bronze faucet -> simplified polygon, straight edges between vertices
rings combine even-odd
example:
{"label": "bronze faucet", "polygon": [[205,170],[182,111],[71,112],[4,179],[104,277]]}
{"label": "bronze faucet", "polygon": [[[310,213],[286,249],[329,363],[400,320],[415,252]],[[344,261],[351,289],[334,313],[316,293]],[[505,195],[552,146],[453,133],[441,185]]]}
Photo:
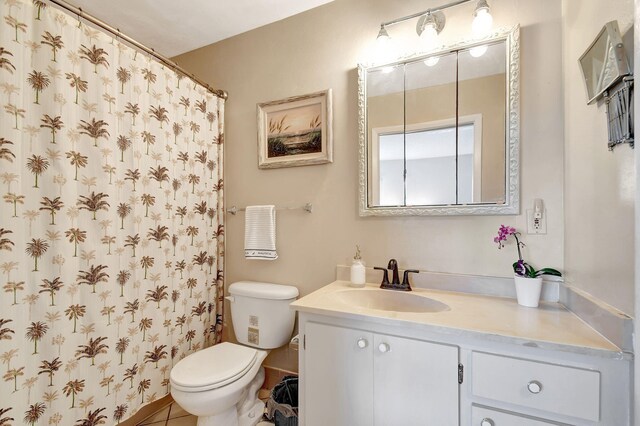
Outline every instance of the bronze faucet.
{"label": "bronze faucet", "polygon": [[[374,267],[374,269],[384,271],[383,279],[380,288],[383,289],[389,289],[403,291],[411,291],[411,287],[409,281],[409,273],[419,273],[419,270],[405,270],[402,284],[399,280],[398,265],[396,259],[390,259],[389,263],[387,268],[378,267]],[[388,270],[392,270],[392,283],[389,282],[388,274]]]}

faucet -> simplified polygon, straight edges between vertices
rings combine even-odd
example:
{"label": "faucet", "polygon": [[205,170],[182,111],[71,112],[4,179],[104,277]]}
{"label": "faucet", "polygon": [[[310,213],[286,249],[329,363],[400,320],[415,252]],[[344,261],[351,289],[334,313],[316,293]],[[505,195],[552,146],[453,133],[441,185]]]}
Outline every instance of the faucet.
{"label": "faucet", "polygon": [[397,261],[394,259],[390,259],[387,269],[392,270],[393,276],[393,280],[391,284],[395,286],[400,285],[399,278]]}
{"label": "faucet", "polygon": [[[401,284],[399,278],[398,265],[396,259],[390,259],[387,268],[378,267],[374,267],[374,269],[384,271],[383,279],[380,288],[383,289],[389,289],[403,291],[411,291],[411,288],[409,280],[409,273],[419,273],[419,270],[405,270],[403,276],[403,281]],[[391,284],[389,281],[388,274],[388,270],[391,270],[393,274]]]}

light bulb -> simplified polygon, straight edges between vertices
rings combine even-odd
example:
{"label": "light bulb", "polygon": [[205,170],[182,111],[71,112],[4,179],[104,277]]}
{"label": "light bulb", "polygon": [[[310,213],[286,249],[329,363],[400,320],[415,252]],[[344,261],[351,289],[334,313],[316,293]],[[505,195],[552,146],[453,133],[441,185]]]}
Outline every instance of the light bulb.
{"label": "light bulb", "polygon": [[377,62],[385,62],[390,60],[392,54],[393,46],[392,40],[384,26],[381,26],[379,33],[376,40],[376,45],[375,54]]}
{"label": "light bulb", "polygon": [[436,48],[438,44],[438,33],[435,24],[426,24],[420,36],[424,46],[428,50]]}
{"label": "light bulb", "polygon": [[475,58],[476,58],[480,57],[486,53],[488,49],[488,45],[479,45],[481,46],[477,46],[470,49],[470,55]]}
{"label": "light bulb", "polygon": [[479,35],[483,35],[489,32],[491,29],[493,21],[493,18],[489,11],[489,7],[484,7],[476,10],[474,18],[472,24],[472,30],[474,34]]}
{"label": "light bulb", "polygon": [[379,33],[376,40],[376,44],[378,49],[382,49],[387,48],[390,43],[390,37],[384,26],[381,26]]}
{"label": "light bulb", "polygon": [[437,56],[431,56],[433,57],[429,57],[424,60],[425,65],[432,67],[436,65],[439,61],[441,59]]}

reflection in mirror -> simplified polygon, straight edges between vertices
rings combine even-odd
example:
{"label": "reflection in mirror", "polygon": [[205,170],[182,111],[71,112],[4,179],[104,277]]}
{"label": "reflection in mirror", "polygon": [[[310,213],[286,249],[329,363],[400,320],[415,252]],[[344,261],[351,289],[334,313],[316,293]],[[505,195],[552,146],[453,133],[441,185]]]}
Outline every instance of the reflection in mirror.
{"label": "reflection in mirror", "polygon": [[[404,205],[403,183],[404,161],[404,64],[391,67],[383,67],[373,70],[368,74],[367,83],[367,91],[370,95],[370,105],[368,119],[370,123],[375,123],[375,127],[369,127],[376,130],[376,134],[369,134],[369,140],[375,141],[375,145],[368,152],[368,163],[373,164],[380,164],[384,160],[384,171],[379,167],[370,169],[369,184],[369,197],[377,205],[393,206],[398,205]],[[392,138],[383,140],[384,153],[381,153],[381,137],[400,135],[400,140]],[[397,162],[391,157],[394,146],[401,151],[400,156],[396,156]],[[383,201],[381,194],[381,187],[385,187],[385,196]]]}
{"label": "reflection in mirror", "polygon": [[[456,159],[455,126],[409,131],[405,135],[399,132],[379,135],[379,150],[380,154],[379,171],[379,201],[381,206],[426,205],[445,204],[455,202],[456,186]],[[471,174],[473,153],[474,125],[459,125],[458,164],[464,164],[458,177],[458,197],[465,202],[472,201],[473,179]],[[403,179],[405,164],[407,172],[406,183]]]}
{"label": "reflection in mirror", "polygon": [[456,52],[405,64],[405,88],[406,154],[406,205],[429,205],[456,204],[456,81],[457,55]]}
{"label": "reflection in mirror", "polygon": [[[458,161],[459,174],[464,166],[468,169],[462,173],[473,175],[473,198],[467,203],[483,203],[504,204],[506,188],[505,186],[506,108],[506,52],[505,41],[497,43],[480,46],[480,50],[466,49],[458,51],[458,97],[460,122],[465,122],[464,117],[473,117],[473,122],[477,129],[477,151],[469,164]],[[458,201],[464,203],[463,199]]]}
{"label": "reflection in mirror", "polygon": [[361,86],[366,88],[360,113],[364,119],[365,131],[361,133],[361,148],[364,152],[366,181],[361,180],[361,214],[501,214],[518,213],[517,144],[518,140],[517,83],[517,65],[510,59],[510,49],[517,46],[517,28],[511,32],[466,45],[462,45],[427,56],[419,56],[387,66],[360,68]]}

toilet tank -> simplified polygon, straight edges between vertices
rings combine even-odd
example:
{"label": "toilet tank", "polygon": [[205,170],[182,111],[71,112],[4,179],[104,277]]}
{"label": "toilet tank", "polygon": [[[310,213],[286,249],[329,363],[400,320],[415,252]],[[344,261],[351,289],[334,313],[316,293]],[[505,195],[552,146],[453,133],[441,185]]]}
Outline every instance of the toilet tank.
{"label": "toilet tank", "polygon": [[271,349],[283,346],[289,342],[294,327],[295,317],[295,311],[288,306],[295,300],[299,293],[297,287],[269,283],[246,281],[242,281],[231,284],[228,298],[231,308],[231,317],[236,337],[239,343],[250,346],[263,349]]}

